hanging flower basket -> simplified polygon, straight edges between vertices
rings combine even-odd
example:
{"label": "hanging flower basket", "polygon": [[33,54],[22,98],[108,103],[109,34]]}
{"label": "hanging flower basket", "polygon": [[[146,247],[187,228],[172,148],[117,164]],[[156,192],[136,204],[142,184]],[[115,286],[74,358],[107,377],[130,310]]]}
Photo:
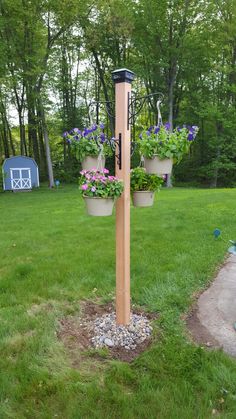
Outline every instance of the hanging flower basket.
{"label": "hanging flower basket", "polygon": [[158,126],[152,126],[147,130],[144,131],[140,134],[138,142],[140,154],[144,157],[144,164],[148,173],[153,173],[162,175],[171,173],[173,163],[179,163],[183,157],[184,154],[188,153],[191,145],[197,134],[198,130],[198,126],[188,126],[178,127],[171,131],[169,122],[164,125]]}
{"label": "hanging flower basket", "polygon": [[108,198],[90,197],[83,195],[83,198],[85,202],[86,206],[87,214],[91,216],[111,216],[113,211],[114,203],[114,198]]}
{"label": "hanging flower basket", "polygon": [[144,166],[146,169],[147,173],[152,174],[162,175],[167,174],[171,174],[173,165],[173,159],[169,159],[167,158],[161,159],[156,155],[155,155],[150,159],[144,156]]}
{"label": "hanging flower basket", "polygon": [[77,159],[81,162],[83,170],[87,170],[96,169],[100,170],[104,168],[105,164],[105,156],[109,156],[112,153],[108,143],[109,143],[104,132],[104,124],[102,123],[99,125],[95,124],[90,127],[83,130],[77,129],[79,128],[74,128],[68,132],[64,132],[63,136],[71,147],[71,149]]}
{"label": "hanging flower basket", "polygon": [[103,156],[87,156],[82,160],[81,165],[82,163],[82,169],[85,170],[99,169],[103,169],[105,166],[105,157]]}
{"label": "hanging flower basket", "polygon": [[153,206],[155,193],[154,191],[135,191],[137,192],[133,192],[132,197],[133,201],[133,205],[136,207],[146,207]]}
{"label": "hanging flower basket", "polygon": [[154,201],[155,192],[159,190],[162,183],[163,183],[163,179],[155,174],[148,174],[145,168],[137,167],[131,171],[131,190],[134,207],[148,207],[153,205]]}
{"label": "hanging flower basket", "polygon": [[83,198],[85,202],[88,215],[95,216],[108,216],[112,215],[115,199],[119,197],[123,190],[123,182],[119,179],[114,176],[110,176],[108,169],[105,168],[100,170],[83,170],[80,172],[81,176],[79,183],[80,183],[80,189],[82,192]]}

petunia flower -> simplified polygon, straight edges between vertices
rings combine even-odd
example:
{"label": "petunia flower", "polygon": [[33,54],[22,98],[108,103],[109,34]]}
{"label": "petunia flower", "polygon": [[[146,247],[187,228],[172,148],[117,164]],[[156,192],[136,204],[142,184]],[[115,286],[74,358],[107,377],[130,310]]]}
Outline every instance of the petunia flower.
{"label": "petunia flower", "polygon": [[105,141],[105,134],[103,133],[100,134],[100,139],[103,144]]}
{"label": "petunia flower", "polygon": [[170,130],[171,126],[169,122],[168,122],[164,124],[164,126],[166,130]]}

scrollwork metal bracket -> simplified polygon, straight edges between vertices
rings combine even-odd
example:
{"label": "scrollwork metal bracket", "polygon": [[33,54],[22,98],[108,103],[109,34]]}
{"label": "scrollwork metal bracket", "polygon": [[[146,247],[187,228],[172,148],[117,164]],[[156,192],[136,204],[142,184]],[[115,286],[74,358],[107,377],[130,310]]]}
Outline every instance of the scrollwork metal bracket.
{"label": "scrollwork metal bracket", "polygon": [[143,96],[136,96],[134,92],[130,92],[132,94],[128,93],[128,107],[127,114],[128,112],[127,119],[127,128],[129,131],[130,125],[134,125],[135,121],[136,118],[141,111],[143,107],[146,102],[150,102],[150,98],[157,96],[157,105],[159,102],[159,106],[162,101],[163,101],[164,95],[160,92],[158,92],[150,94]]}
{"label": "scrollwork metal bracket", "polygon": [[[122,168],[122,136],[120,132],[118,138],[119,139],[112,138],[109,142],[111,148],[115,153],[115,157],[120,171]],[[116,152],[117,150],[117,154]]]}

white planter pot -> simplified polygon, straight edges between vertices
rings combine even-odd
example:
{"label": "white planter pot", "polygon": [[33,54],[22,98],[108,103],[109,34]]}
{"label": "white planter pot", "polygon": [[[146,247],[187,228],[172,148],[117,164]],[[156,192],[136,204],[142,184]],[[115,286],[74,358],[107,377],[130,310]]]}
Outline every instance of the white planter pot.
{"label": "white planter pot", "polygon": [[132,193],[133,203],[134,206],[137,207],[148,207],[153,205],[154,201],[155,192],[153,191],[136,191]]}
{"label": "white planter pot", "polygon": [[98,166],[98,157],[96,156],[88,156],[81,162],[82,166],[82,169],[85,170],[90,170],[95,169],[99,170],[104,168],[105,166],[105,157],[102,157],[101,160],[99,167]]}
{"label": "white planter pot", "polygon": [[89,197],[83,196],[85,202],[88,215],[95,216],[111,216],[112,214],[113,209],[114,205],[114,198],[107,198],[93,197]]}
{"label": "white planter pot", "polygon": [[144,166],[146,169],[147,173],[161,175],[167,174],[171,174],[172,170],[173,163],[173,159],[164,159],[162,160],[157,157],[159,156],[155,156],[151,159],[147,159],[149,158],[144,157]]}

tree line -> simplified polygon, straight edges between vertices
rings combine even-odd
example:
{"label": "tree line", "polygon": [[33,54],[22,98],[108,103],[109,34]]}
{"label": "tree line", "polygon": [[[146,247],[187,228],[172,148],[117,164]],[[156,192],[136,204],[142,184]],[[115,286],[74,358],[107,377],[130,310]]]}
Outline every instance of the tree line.
{"label": "tree line", "polygon": [[[140,95],[162,92],[165,98],[162,107],[163,117],[172,127],[185,123],[200,126],[198,138],[191,152],[175,169],[174,175],[175,181],[210,186],[235,186],[236,180],[236,4],[233,0],[68,0],[0,0],[0,164],[6,157],[19,154],[34,157],[39,166],[41,179],[48,178],[50,187],[54,186],[54,176],[67,180],[73,180],[78,175],[78,165],[69,147],[62,137],[62,132],[77,126],[82,127],[92,123],[91,102],[106,101],[108,113],[100,109],[100,118],[105,119],[107,130],[111,136],[114,132],[113,104],[114,88],[110,75],[114,69],[126,67],[134,71],[137,76],[133,88]],[[157,112],[154,97],[137,120],[134,135],[154,118]]]}

